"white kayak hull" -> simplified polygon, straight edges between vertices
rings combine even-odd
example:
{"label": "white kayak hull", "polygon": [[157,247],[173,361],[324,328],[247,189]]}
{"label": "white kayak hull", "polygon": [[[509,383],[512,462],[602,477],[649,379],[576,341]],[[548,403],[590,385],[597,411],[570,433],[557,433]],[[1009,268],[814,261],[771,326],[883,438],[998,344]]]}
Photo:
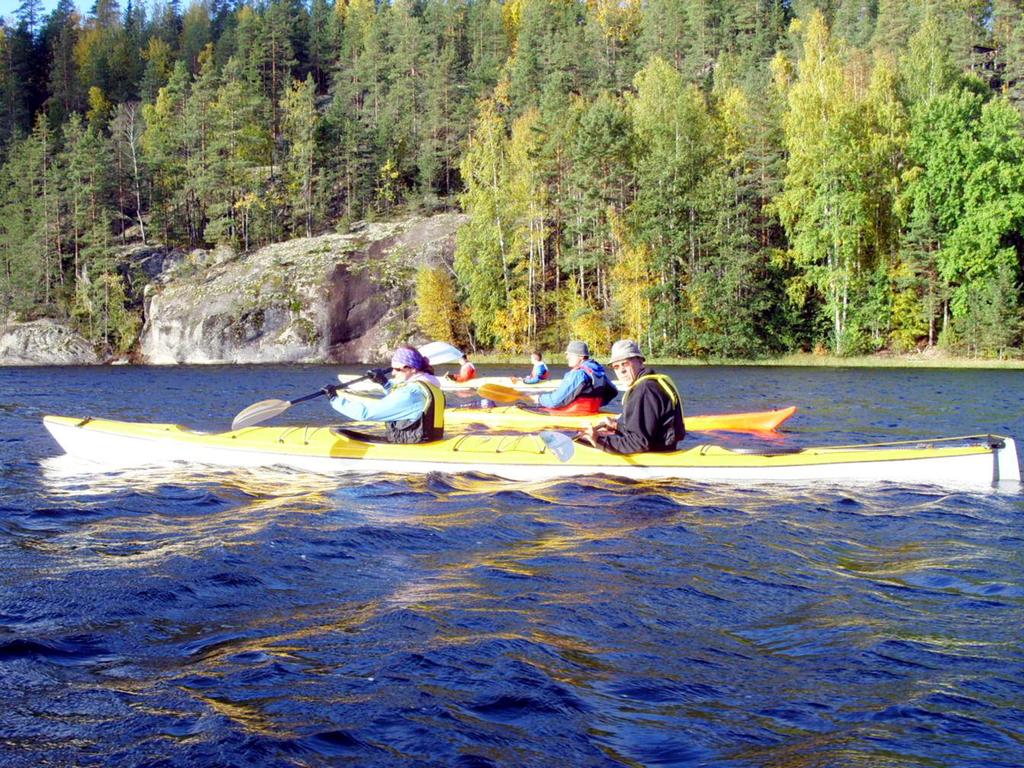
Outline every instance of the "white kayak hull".
{"label": "white kayak hull", "polygon": [[74,419],[50,416],[43,423],[66,453],[103,464],[122,466],[184,462],[235,467],[286,466],[320,473],[405,474],[480,472],[512,480],[538,480],[600,474],[640,479],[743,483],[792,482],[933,484],[949,487],[990,487],[997,482],[1018,488],[1020,479],[1015,443],[1011,438],[972,439],[961,445],[950,439],[923,443],[811,448],[778,454],[747,454],[709,445],[699,445],[669,454],[616,456],[579,445],[569,462],[559,462],[536,435],[500,436],[463,436],[424,446],[401,446],[353,441],[327,427],[254,428],[215,434],[193,432],[176,425]]}

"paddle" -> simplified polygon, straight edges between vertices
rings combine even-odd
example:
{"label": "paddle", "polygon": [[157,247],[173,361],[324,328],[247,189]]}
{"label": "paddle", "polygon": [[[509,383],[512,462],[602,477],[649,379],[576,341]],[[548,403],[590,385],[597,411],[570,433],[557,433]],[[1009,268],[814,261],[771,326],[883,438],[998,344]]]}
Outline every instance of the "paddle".
{"label": "paddle", "polygon": [[[314,393],[291,400],[270,399],[258,402],[240,411],[232,421],[232,431],[256,425],[281,414],[296,404],[310,400],[325,394],[325,388]],[[461,359],[462,352],[450,344],[442,341],[434,341],[420,347],[418,351],[434,365],[447,363]],[[346,382],[337,387],[340,391],[356,383],[372,377],[371,372]]]}
{"label": "paddle", "polygon": [[450,344],[442,341],[432,341],[418,348],[418,352],[430,361],[432,365],[436,365],[454,362],[461,359],[463,355],[461,351]]}
{"label": "paddle", "polygon": [[[231,429],[238,430],[255,425],[281,414],[296,404],[314,399],[326,393],[324,388],[314,393],[291,400],[270,399],[258,402],[240,411],[233,419]],[[356,382],[364,380],[371,377],[372,373],[368,373],[338,386],[337,389],[341,390]]]}
{"label": "paddle", "polygon": [[490,383],[486,383],[477,388],[477,392],[481,397],[498,403],[509,404],[519,401],[532,402],[528,395],[513,388],[498,384]]}
{"label": "paddle", "polygon": [[572,437],[560,432],[546,430],[539,433],[539,436],[544,443],[548,450],[552,452],[560,462],[564,463],[570,460],[574,454],[575,450],[575,443]]}

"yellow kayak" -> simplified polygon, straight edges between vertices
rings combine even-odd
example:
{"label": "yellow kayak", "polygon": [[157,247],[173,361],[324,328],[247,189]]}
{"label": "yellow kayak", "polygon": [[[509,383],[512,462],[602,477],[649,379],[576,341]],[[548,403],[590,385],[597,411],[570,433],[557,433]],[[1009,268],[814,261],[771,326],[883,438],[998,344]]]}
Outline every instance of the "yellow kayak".
{"label": "yellow kayak", "polygon": [[983,435],[901,443],[746,452],[698,443],[675,452],[622,456],[579,445],[564,457],[544,435],[463,435],[428,444],[399,445],[356,439],[337,428],[321,426],[253,427],[219,433],[204,433],[173,424],[136,423],[101,419],[45,416],[44,426],[67,453],[101,464],[142,465],[178,462],[244,467],[281,465],[330,474],[347,472],[417,474],[439,471],[455,473],[480,472],[514,480],[532,480],[598,474],[647,479],[678,479],[731,482],[874,482],[929,483],[947,486],[989,486],[1000,480],[1019,488],[1020,476],[1014,440]]}

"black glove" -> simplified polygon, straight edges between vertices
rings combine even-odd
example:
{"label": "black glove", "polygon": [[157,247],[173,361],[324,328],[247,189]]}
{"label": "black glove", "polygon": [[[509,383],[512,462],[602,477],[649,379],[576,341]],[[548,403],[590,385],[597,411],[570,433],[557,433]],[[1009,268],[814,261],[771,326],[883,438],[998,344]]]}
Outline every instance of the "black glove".
{"label": "black glove", "polygon": [[339,387],[333,384],[329,384],[324,386],[321,391],[329,400],[333,400],[337,395]]}
{"label": "black glove", "polygon": [[383,387],[387,383],[388,379],[389,368],[375,368],[367,371],[366,374],[373,382]]}

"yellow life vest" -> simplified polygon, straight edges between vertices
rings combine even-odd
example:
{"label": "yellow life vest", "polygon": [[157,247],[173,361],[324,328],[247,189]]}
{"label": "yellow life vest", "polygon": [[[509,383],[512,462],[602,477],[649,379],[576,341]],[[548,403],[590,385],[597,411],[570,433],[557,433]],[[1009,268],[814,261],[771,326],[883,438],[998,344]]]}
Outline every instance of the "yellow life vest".
{"label": "yellow life vest", "polygon": [[670,377],[664,374],[652,373],[654,374],[645,374],[634,381],[626,392],[622,395],[622,404],[624,409],[629,396],[637,385],[644,380],[652,380],[656,381],[669,397],[673,406],[679,406],[682,412],[682,402],[674,383]]}
{"label": "yellow life vest", "polygon": [[415,380],[397,385],[394,389],[410,384],[419,385],[427,394],[428,402],[423,414],[417,418],[403,421],[387,422],[386,432],[389,442],[405,444],[429,442],[442,439],[444,434],[444,412],[446,405],[445,397],[440,387],[423,380]]}

